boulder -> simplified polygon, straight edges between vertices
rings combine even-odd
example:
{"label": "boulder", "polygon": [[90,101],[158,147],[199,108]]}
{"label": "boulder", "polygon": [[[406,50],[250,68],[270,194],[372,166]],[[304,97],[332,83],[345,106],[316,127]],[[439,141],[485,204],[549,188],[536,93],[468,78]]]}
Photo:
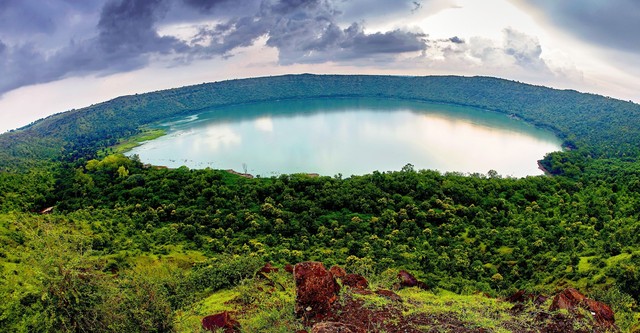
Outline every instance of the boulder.
{"label": "boulder", "polygon": [[347,274],[346,276],[342,277],[342,284],[349,287],[359,289],[368,289],[368,281],[362,276],[358,274]]}
{"label": "boulder", "polygon": [[575,289],[571,288],[568,288],[563,291],[554,297],[550,310],[552,311],[560,309],[566,309],[572,312],[578,307],[581,307],[589,311],[594,317],[599,325],[606,327],[613,327],[615,324],[615,315],[609,306],[603,303],[587,298]]}
{"label": "boulder", "polygon": [[225,333],[235,332],[236,329],[240,327],[238,321],[234,320],[226,310],[224,312],[204,317],[201,322],[203,329],[210,331],[214,331],[218,329],[223,329]]}
{"label": "boulder", "polygon": [[376,291],[376,294],[386,298],[392,301],[402,302],[402,298],[394,292],[389,290],[380,289]]}
{"label": "boulder", "polygon": [[335,278],[341,278],[346,276],[347,274],[345,270],[342,267],[335,265],[331,267],[329,271],[330,271]]}
{"label": "boulder", "polygon": [[514,303],[523,303],[527,301],[529,299],[527,294],[524,290],[520,290],[505,299],[507,302]]}
{"label": "boulder", "polygon": [[423,282],[418,280],[410,273],[405,270],[400,270],[397,276],[400,280],[399,285],[400,288],[405,287],[417,287],[424,290],[428,290],[430,288]]}
{"label": "boulder", "polygon": [[513,303],[524,303],[528,301],[532,301],[535,305],[540,305],[545,302],[548,298],[546,296],[529,293],[523,290],[518,291],[504,300],[508,302]]}
{"label": "boulder", "polygon": [[331,313],[331,305],[336,299],[340,288],[333,276],[320,262],[302,262],[294,266],[294,276],[296,288],[296,297],[295,312],[298,317],[304,317],[308,319],[321,319],[327,316]]}
{"label": "boulder", "polygon": [[587,298],[584,302],[587,308],[595,318],[597,322],[601,325],[605,327],[611,327],[615,325],[615,317],[614,313],[610,307],[604,303],[593,300]]}
{"label": "boulder", "polygon": [[400,280],[400,286],[405,287],[412,287],[417,286],[418,282],[418,280],[411,274],[405,270],[400,270],[397,276]]}
{"label": "boulder", "polygon": [[579,292],[575,289],[571,288],[568,288],[563,291],[554,297],[553,301],[550,307],[550,310],[553,311],[560,309],[564,309],[571,310],[578,306],[586,297]]}
{"label": "boulder", "polygon": [[285,271],[289,273],[293,273],[294,266],[290,264],[286,264],[284,268]]}
{"label": "boulder", "polygon": [[422,282],[423,281],[418,281],[417,286],[420,289],[425,290],[429,290],[429,288],[426,283]]}
{"label": "boulder", "polygon": [[347,324],[335,322],[322,322],[315,324],[312,328],[311,333],[355,333]]}
{"label": "boulder", "polygon": [[542,295],[535,295],[535,298],[533,300],[534,304],[539,305],[541,305],[547,301],[549,297]]}
{"label": "boulder", "polygon": [[278,272],[279,269],[278,268],[273,266],[272,264],[267,262],[259,271],[260,272],[268,274],[269,273],[274,272]]}

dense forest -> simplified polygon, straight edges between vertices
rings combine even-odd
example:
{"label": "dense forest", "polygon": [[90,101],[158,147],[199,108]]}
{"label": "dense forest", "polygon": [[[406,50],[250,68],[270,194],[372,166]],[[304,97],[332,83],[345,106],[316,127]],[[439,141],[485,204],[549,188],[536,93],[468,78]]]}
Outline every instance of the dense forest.
{"label": "dense forest", "polygon": [[[312,259],[375,275],[390,268],[411,270],[431,287],[466,294],[482,292],[501,297],[519,289],[547,293],[570,285],[613,305],[620,328],[630,331],[638,321],[640,292],[640,105],[595,95],[558,90],[488,77],[425,77],[292,75],[211,83],[119,98],[82,109],[57,114],[0,136],[0,296],[0,330],[20,332],[74,331],[120,331],[171,332],[177,312],[239,279],[251,276],[265,261],[280,265]],[[472,174],[418,170],[408,163],[403,169],[344,178],[340,175],[313,177],[302,174],[250,179],[218,170],[168,169],[143,165],[138,159],[112,153],[113,147],[161,121],[192,115],[219,106],[261,101],[322,97],[376,97],[417,100],[470,106],[510,115],[555,132],[564,142],[565,151],[548,154],[540,163],[550,175],[521,178],[502,177],[494,172]],[[52,206],[52,214],[39,214]]]}

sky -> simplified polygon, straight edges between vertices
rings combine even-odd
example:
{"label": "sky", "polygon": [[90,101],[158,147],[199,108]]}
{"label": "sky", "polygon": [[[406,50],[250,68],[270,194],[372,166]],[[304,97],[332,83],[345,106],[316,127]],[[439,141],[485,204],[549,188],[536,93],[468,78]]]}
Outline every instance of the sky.
{"label": "sky", "polygon": [[240,78],[297,73],[332,74],[443,75],[492,76],[562,89],[571,89],[640,102],[640,1],[635,0],[0,0],[0,133],[23,126],[48,115],[86,106],[120,96],[208,82]]}

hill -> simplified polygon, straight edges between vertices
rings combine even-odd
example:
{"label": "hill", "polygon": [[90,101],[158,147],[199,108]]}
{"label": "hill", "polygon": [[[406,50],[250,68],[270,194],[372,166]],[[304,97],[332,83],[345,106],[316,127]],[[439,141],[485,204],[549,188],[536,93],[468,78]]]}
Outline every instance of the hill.
{"label": "hill", "polygon": [[[183,315],[201,304],[217,308],[215,299],[236,295],[266,261],[281,266],[310,260],[339,265],[374,280],[392,270],[409,270],[425,283],[438,303],[452,292],[474,304],[476,292],[503,299],[519,290],[552,296],[570,286],[613,307],[617,326],[624,331],[638,330],[640,291],[640,105],[573,91],[562,91],[493,78],[289,75],[212,83],[123,97],[78,110],[58,114],[0,136],[0,294],[5,301],[0,307],[0,330],[16,332],[83,331],[176,331]],[[547,155],[541,163],[553,176],[505,178],[493,173],[467,175],[415,169],[409,164],[399,171],[384,171],[355,177],[311,177],[300,174],[250,179],[219,170],[168,169],[145,166],[138,160],[115,154],[115,146],[145,133],[159,122],[195,114],[217,106],[270,100],[348,96],[410,99],[465,105],[507,114],[557,132],[568,150]],[[518,331],[508,326],[480,319],[478,328]],[[503,316],[507,306],[491,303]],[[262,297],[250,292],[241,297]]]}

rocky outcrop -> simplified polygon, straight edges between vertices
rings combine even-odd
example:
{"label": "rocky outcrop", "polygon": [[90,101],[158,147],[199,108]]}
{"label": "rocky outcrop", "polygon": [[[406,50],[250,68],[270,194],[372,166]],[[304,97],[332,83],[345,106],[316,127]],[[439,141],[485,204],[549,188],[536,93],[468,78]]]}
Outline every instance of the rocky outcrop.
{"label": "rocky outcrop", "polygon": [[368,289],[369,285],[368,286],[368,281],[362,276],[358,274],[347,274],[347,275],[341,278],[342,284],[349,287],[357,289]]}
{"label": "rocky outcrop", "polygon": [[425,283],[418,280],[410,273],[405,270],[400,270],[397,276],[398,277],[400,281],[398,287],[398,288],[407,287],[417,287],[424,290],[428,290],[429,289],[427,285]]}
{"label": "rocky outcrop", "polygon": [[560,309],[565,309],[570,310],[575,308],[579,306],[580,304],[586,297],[579,292],[575,289],[571,288],[568,288],[563,291],[554,297],[553,301],[549,310],[554,311]]}
{"label": "rocky outcrop", "polygon": [[286,264],[284,268],[285,271],[289,273],[293,273],[294,266],[290,264]]}
{"label": "rocky outcrop", "polygon": [[405,270],[400,270],[397,276],[400,280],[400,286],[407,287],[413,287],[417,285],[418,280],[411,274]]}
{"label": "rocky outcrop", "polygon": [[405,287],[415,287],[418,283],[418,279],[410,273],[404,270],[404,269],[399,272],[398,273],[398,279],[400,279],[400,286]]}
{"label": "rocky outcrop", "polygon": [[271,264],[267,262],[259,271],[259,272],[266,273],[278,272],[279,269]]}
{"label": "rocky outcrop", "polygon": [[341,278],[347,275],[346,271],[342,267],[335,265],[331,267],[329,271],[330,271],[335,278]]}
{"label": "rocky outcrop", "polygon": [[307,319],[320,319],[328,316],[331,312],[331,306],[336,299],[340,288],[333,276],[320,262],[305,262],[294,265],[294,276],[296,288],[296,295],[295,312],[298,317],[303,317]]}
{"label": "rocky outcrop", "polygon": [[[340,266],[334,266],[328,271],[321,262],[304,262],[291,267],[296,288],[295,314],[300,318],[294,326],[287,322],[287,329],[296,333],[355,333],[378,332],[439,332],[443,331],[467,333],[480,332],[490,332],[491,328],[478,327],[478,322],[467,322],[465,318],[452,313],[435,313],[410,310],[419,304],[412,300],[405,300],[392,290],[370,289],[367,279],[357,274],[347,274]],[[514,321],[500,320],[500,329],[516,332],[553,332],[600,333],[621,331],[615,326],[614,313],[607,305],[588,298],[574,289],[567,289],[554,298],[551,310],[565,309],[569,311],[546,311],[546,297],[520,290],[504,300],[514,303],[509,313],[514,317]],[[201,319],[204,330],[232,333],[241,331],[240,325],[227,311]],[[288,290],[277,280],[286,276],[272,275],[278,269],[267,262],[256,274],[257,282],[255,289],[273,295],[278,286],[284,291]],[[425,284],[417,279],[409,272],[402,270],[397,275],[398,281],[393,287],[411,287],[426,288]],[[231,314],[246,321],[252,314],[253,304],[249,304],[248,311],[241,309]],[[348,290],[338,295],[340,286],[336,281],[334,273]],[[501,310],[491,309],[490,313],[481,313],[492,316]],[[419,290],[412,290],[407,295],[418,294]],[[300,330],[290,330],[297,326]],[[299,324],[304,325],[305,331]],[[526,328],[521,326],[526,323]]]}
{"label": "rocky outcrop", "polygon": [[228,311],[224,311],[224,312],[204,317],[201,322],[203,329],[210,331],[215,331],[219,329],[223,329],[225,333],[231,333],[235,332],[240,327],[238,321],[232,318]]}
{"label": "rocky outcrop", "polygon": [[525,290],[520,290],[505,299],[507,302],[514,303],[525,303],[529,301],[533,302],[534,304],[539,305],[543,304],[548,298],[548,297],[541,295],[526,292]]}
{"label": "rocky outcrop", "polygon": [[575,312],[578,307],[588,310],[594,317],[599,325],[606,327],[613,327],[615,323],[614,313],[608,305],[588,298],[573,288],[568,288],[563,291],[554,297],[554,298],[549,310],[553,311],[561,309],[565,309],[571,312]]}
{"label": "rocky outcrop", "polygon": [[601,325],[605,327],[611,327],[615,325],[615,315],[611,308],[606,304],[587,298],[585,300],[585,304],[588,309],[595,318],[597,322]]}

